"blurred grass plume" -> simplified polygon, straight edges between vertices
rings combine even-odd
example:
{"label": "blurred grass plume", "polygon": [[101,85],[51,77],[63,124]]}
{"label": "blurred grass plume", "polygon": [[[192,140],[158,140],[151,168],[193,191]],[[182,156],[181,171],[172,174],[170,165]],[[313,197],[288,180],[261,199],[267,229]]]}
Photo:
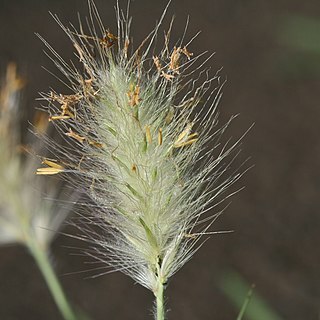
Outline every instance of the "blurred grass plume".
{"label": "blurred grass plume", "polygon": [[[22,145],[21,119],[20,117],[23,112],[21,105],[20,94],[25,82],[17,73],[17,66],[12,62],[7,68],[6,76],[2,83],[0,94],[0,245],[19,244],[26,246],[36,262],[43,275],[59,309],[66,320],[72,320],[76,319],[66,299],[63,291],[53,270],[50,254],[50,249],[52,242],[69,214],[72,207],[71,201],[61,207],[56,200],[61,196],[61,185],[54,182],[48,183],[40,179],[35,175],[38,159],[30,154],[32,149],[39,153],[42,149],[34,135],[28,135],[27,146]],[[43,133],[47,126],[44,117],[38,114],[35,120],[35,129]],[[44,199],[44,194],[51,199]]]}
{"label": "blurred grass plume", "polygon": [[[44,200],[41,192],[48,191],[47,197],[57,198],[59,192],[57,186],[48,184],[33,175],[39,162],[35,157],[29,155],[28,150],[35,147],[39,153],[39,146],[33,135],[28,135],[29,141],[27,146],[22,145],[20,125],[21,121],[20,115],[24,112],[21,108],[20,96],[20,92],[23,87],[25,82],[21,77],[17,75],[15,63],[10,63],[7,68],[6,76],[1,87],[0,98],[0,181],[0,243],[4,244],[15,243],[20,243],[25,244],[31,233],[41,244],[44,248],[48,248],[51,242],[68,214],[69,210],[68,206],[59,209],[57,202],[53,201]],[[38,128],[45,126],[45,120],[38,118],[36,126]]]}

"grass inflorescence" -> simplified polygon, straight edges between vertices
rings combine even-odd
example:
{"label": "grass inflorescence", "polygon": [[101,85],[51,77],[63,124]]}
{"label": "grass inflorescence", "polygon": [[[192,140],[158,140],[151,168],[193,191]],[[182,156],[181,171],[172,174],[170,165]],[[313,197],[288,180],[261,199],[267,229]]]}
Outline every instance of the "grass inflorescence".
{"label": "grass inflorescence", "polygon": [[[86,193],[91,199],[82,213],[80,227],[84,233],[81,237],[90,243],[88,254],[112,269],[122,271],[155,294],[157,303],[157,319],[164,319],[163,291],[168,279],[190,259],[202,242],[203,236],[215,233],[209,228],[220,213],[210,213],[211,209],[227,197],[226,191],[241,175],[240,171],[230,171],[230,166],[237,153],[238,142],[221,144],[221,137],[230,122],[218,127],[217,106],[222,94],[220,77],[216,74],[211,77],[206,65],[211,56],[193,54],[189,48],[192,41],[185,43],[184,38],[171,47],[170,40],[172,22],[165,34],[163,47],[157,55],[155,43],[165,12],[156,27],[137,48],[133,48],[130,33],[131,20],[116,6],[118,29],[115,34],[103,25],[93,1],[89,1],[90,20],[85,28],[80,22],[79,28],[63,25],[58,18],[53,16],[71,40],[78,62],[68,63],[43,39],[55,64],[68,81],[68,94],[52,91],[42,96],[48,103],[46,110],[49,114],[49,120],[58,130],[66,143],[50,140],[46,140],[54,156],[44,161],[45,166],[38,169],[37,174],[62,174]],[[80,68],[74,66],[80,61]]]}

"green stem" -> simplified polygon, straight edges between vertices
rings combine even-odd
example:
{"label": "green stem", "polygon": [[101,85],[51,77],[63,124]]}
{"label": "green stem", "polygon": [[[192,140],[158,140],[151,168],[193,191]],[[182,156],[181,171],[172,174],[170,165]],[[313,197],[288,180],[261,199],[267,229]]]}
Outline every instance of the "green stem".
{"label": "green stem", "polygon": [[160,278],[158,278],[158,286],[156,294],[156,320],[163,320],[165,319],[164,300],[164,287],[162,282]]}
{"label": "green stem", "polygon": [[65,320],[76,320],[76,317],[71,308],[67,300],[62,288],[50,263],[48,257],[46,250],[40,246],[40,244],[34,239],[30,237],[27,242],[27,245],[30,251],[43,275],[56,304],[62,315]]}

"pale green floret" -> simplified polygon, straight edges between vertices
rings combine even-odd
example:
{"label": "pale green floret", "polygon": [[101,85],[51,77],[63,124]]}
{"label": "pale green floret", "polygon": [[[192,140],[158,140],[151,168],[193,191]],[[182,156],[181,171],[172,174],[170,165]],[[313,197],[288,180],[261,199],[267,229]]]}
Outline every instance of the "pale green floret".
{"label": "pale green floret", "polygon": [[[135,261],[142,268],[138,281],[155,291],[157,281],[155,275],[158,265],[162,265],[159,270],[165,283],[175,270],[174,266],[177,252],[185,230],[187,222],[180,201],[183,181],[180,175],[183,171],[179,167],[179,160],[185,159],[174,154],[184,151],[174,151],[173,145],[178,135],[176,129],[182,121],[167,125],[165,119],[173,103],[170,98],[166,98],[167,89],[165,86],[159,93],[155,88],[155,80],[143,79],[146,81],[140,84],[141,88],[140,103],[135,106],[128,105],[128,93],[132,84],[132,76],[119,66],[112,66],[100,80],[100,99],[96,106],[97,110],[97,135],[101,142],[106,142],[100,156],[109,168],[112,178],[97,176],[97,179],[105,178],[111,185],[107,188],[108,193],[121,210],[117,216],[113,216],[112,227],[120,231],[124,238],[120,250],[128,250]],[[146,126],[150,126],[151,142],[146,137]],[[159,145],[158,137],[160,128],[163,130],[162,144]],[[192,153],[190,145],[185,152]],[[145,261],[141,266],[140,261]],[[135,109],[139,111],[137,116]]]}

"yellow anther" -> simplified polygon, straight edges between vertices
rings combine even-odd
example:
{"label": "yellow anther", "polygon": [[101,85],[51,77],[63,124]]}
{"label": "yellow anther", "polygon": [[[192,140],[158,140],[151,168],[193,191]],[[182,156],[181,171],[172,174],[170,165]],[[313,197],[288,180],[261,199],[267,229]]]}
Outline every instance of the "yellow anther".
{"label": "yellow anther", "polygon": [[128,53],[128,49],[130,44],[130,40],[127,38],[126,37],[124,44],[124,49],[123,47],[124,55],[127,59]]}
{"label": "yellow anther", "polygon": [[128,93],[129,101],[129,105],[132,107],[136,106],[141,100],[139,95],[140,93],[140,86],[138,85],[134,85],[136,86],[131,85]]}
{"label": "yellow anther", "polygon": [[192,124],[188,124],[186,128],[181,132],[177,139],[174,143],[174,147],[177,148],[185,146],[190,145],[198,140],[198,138],[194,138],[198,136],[198,133],[194,133],[190,134],[193,124],[191,123]]}
{"label": "yellow anther", "polygon": [[102,148],[103,145],[101,145],[103,144],[96,141],[90,140],[88,141],[89,145],[92,145],[98,148]]}
{"label": "yellow anther", "polygon": [[166,80],[171,81],[173,81],[171,80],[175,77],[172,75],[168,74],[163,71],[161,72],[161,76],[165,78]]}
{"label": "yellow anther", "polygon": [[193,139],[183,142],[182,142],[178,144],[174,144],[174,147],[177,148],[185,146],[190,145],[197,141],[199,139],[195,138],[197,139]]}
{"label": "yellow anther", "polygon": [[159,128],[158,135],[158,144],[159,146],[162,145],[163,139],[162,132],[162,128]]}
{"label": "yellow anther", "polygon": [[77,134],[70,128],[69,127],[69,131],[70,132],[64,133],[68,136],[77,140],[78,142],[83,143],[86,139],[86,138],[81,136]]}
{"label": "yellow anther", "polygon": [[189,61],[190,59],[193,55],[193,53],[189,52],[186,47],[185,45],[185,47],[181,49],[181,51],[188,59]]}
{"label": "yellow anther", "polygon": [[174,73],[179,74],[179,60],[181,53],[180,55],[181,50],[182,52],[181,47],[174,47],[174,49],[171,55],[170,59],[169,70],[172,70]]}
{"label": "yellow anther", "polygon": [[160,60],[158,56],[153,56],[153,60],[156,67],[159,73],[160,71],[161,73],[161,68],[162,68]]}
{"label": "yellow anther", "polygon": [[57,116],[53,116],[49,117],[49,121],[62,120],[66,120],[72,118],[68,115],[55,115]]}
{"label": "yellow anther", "polygon": [[41,162],[44,164],[48,165],[48,167],[40,168],[37,169],[36,174],[39,175],[52,175],[60,173],[64,171],[64,167],[53,161],[46,159],[45,159]]}
{"label": "yellow anther", "polygon": [[50,167],[57,169],[63,169],[65,168],[56,162],[46,159],[45,158],[42,162],[42,164],[45,164],[49,166]]}
{"label": "yellow anther", "polygon": [[151,144],[152,140],[151,131],[150,132],[150,127],[148,124],[146,127],[146,138],[148,143]]}
{"label": "yellow anther", "polygon": [[188,124],[186,128],[182,131],[175,142],[175,144],[181,143],[182,142],[186,140],[185,137],[186,139],[189,135],[191,131],[192,127],[193,124]]}
{"label": "yellow anther", "polygon": [[38,168],[36,172],[37,175],[52,175],[60,173],[64,171],[63,169],[59,169],[48,167],[46,168]]}

